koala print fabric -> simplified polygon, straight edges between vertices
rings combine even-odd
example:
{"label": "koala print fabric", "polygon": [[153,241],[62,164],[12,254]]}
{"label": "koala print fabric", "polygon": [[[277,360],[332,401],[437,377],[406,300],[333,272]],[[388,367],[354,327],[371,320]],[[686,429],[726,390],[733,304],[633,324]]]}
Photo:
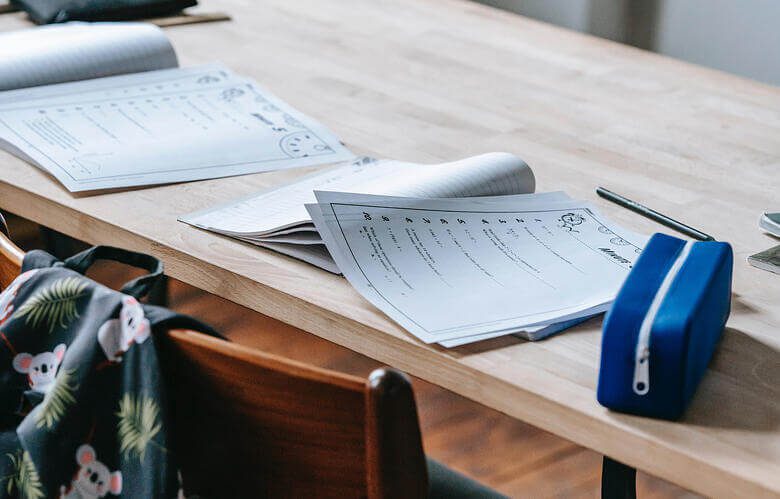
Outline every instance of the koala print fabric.
{"label": "koala print fabric", "polygon": [[[180,488],[175,452],[171,448],[167,420],[169,412],[154,332],[177,326],[214,334],[206,325],[164,309],[138,302],[162,277],[161,263],[150,256],[99,246],[62,262],[43,252],[33,251],[26,256],[22,274],[0,294],[0,497],[43,498],[51,497],[89,499],[120,496],[136,498],[159,497],[176,498]],[[95,259],[111,259],[148,269],[151,273],[131,281],[118,293],[82,275]]]}

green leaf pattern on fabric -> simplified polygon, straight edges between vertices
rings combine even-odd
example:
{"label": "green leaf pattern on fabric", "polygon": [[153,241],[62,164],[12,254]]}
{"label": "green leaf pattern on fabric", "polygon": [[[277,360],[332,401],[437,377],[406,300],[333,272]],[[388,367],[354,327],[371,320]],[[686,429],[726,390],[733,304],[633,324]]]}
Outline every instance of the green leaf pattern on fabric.
{"label": "green leaf pattern on fabric", "polygon": [[43,499],[47,497],[77,498],[92,497],[175,497],[180,488],[176,453],[166,448],[169,437],[167,405],[161,389],[163,359],[151,334],[155,327],[166,328],[183,322],[187,327],[211,332],[209,328],[159,307],[139,302],[138,297],[115,292],[94,282],[84,275],[93,258],[113,260],[144,268],[150,258],[106,248],[88,251],[61,262],[42,252],[30,252],[25,259],[25,268],[31,268],[0,293],[0,351],[6,360],[0,370],[6,382],[0,401],[7,422],[0,431],[0,498]]}
{"label": "green leaf pattern on fabric", "polygon": [[36,416],[36,426],[39,428],[45,427],[50,430],[60,419],[65,413],[68,407],[75,402],[74,393],[78,386],[74,382],[75,369],[70,370],[62,370],[57,377],[51,389],[45,396],[39,407],[39,411]]}
{"label": "green leaf pattern on fabric", "polygon": [[80,316],[77,306],[78,299],[86,294],[85,290],[88,285],[88,281],[75,277],[67,277],[56,280],[49,286],[39,291],[24,303],[17,311],[17,317],[26,319],[26,324],[34,328],[40,325],[47,325],[49,334],[53,333],[57,327],[66,328],[71,321]]}
{"label": "green leaf pattern on fabric", "polygon": [[121,452],[127,457],[136,456],[142,463],[149,443],[155,443],[151,440],[162,429],[158,419],[159,406],[152,398],[145,396],[136,396],[129,393],[125,393],[119,404],[119,411],[115,414],[119,417],[118,428],[118,434]]}
{"label": "green leaf pattern on fabric", "polygon": [[28,452],[19,450],[16,454],[5,454],[12,463],[13,472],[11,476],[7,477],[7,484],[6,489],[9,495],[13,495],[15,489],[19,497],[27,499],[43,499],[45,496],[39,475],[32,460]]}

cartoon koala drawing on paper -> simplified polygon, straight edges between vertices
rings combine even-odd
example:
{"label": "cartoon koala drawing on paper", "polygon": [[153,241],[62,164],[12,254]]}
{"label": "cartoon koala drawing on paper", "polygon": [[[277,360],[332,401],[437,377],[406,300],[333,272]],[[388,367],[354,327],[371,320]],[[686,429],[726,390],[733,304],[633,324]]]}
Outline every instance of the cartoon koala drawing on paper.
{"label": "cartoon koala drawing on paper", "polygon": [[34,269],[23,273],[16,278],[0,295],[0,326],[10,318],[14,310],[13,300],[14,300],[22,284],[29,280],[39,269]]}
{"label": "cartoon koala drawing on paper", "polygon": [[122,355],[129,349],[132,343],[142,343],[150,336],[150,322],[145,318],[142,306],[134,297],[124,296],[119,319],[112,319],[103,324],[98,331],[98,341],[108,359],[113,362],[121,362]]}
{"label": "cartoon koala drawing on paper", "polygon": [[34,356],[28,353],[20,353],[15,356],[13,360],[13,366],[16,371],[27,375],[29,384],[31,389],[44,394],[48,392],[54,383],[57,371],[61,363],[67,348],[65,344],[58,344],[52,352],[43,352]]}
{"label": "cartoon koala drawing on paper", "polygon": [[565,214],[560,217],[561,227],[566,230],[570,232],[578,232],[580,231],[573,229],[577,226],[582,224],[586,220],[582,215],[575,213],[571,212]]}
{"label": "cartoon koala drawing on paper", "polygon": [[80,468],[76,473],[69,487],[60,486],[60,499],[94,499],[103,498],[109,492],[118,496],[122,490],[122,476],[121,471],[110,472],[109,467],[97,460],[95,451],[90,445],[84,444],[77,449],[76,460]]}

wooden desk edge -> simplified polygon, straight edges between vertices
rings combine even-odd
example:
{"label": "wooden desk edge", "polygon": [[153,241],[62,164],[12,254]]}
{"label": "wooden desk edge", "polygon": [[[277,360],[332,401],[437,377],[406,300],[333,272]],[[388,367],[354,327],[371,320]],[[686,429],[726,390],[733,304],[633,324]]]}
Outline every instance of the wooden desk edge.
{"label": "wooden desk edge", "polygon": [[[486,376],[474,368],[456,363],[455,359],[444,356],[434,377],[418,367],[429,360],[422,357],[420,348],[430,348],[420,343],[409,349],[410,343],[306,301],[200,260],[160,242],[155,241],[8,183],[0,180],[0,208],[91,244],[111,244],[154,255],[164,261],[167,275],[261,313],[283,321],[310,333],[407,372],[511,416],[654,475],[671,481],[697,492],[712,496],[739,495],[754,497],[772,497],[780,495],[780,483],[757,475],[753,481],[729,468],[713,466],[668,445],[643,438],[638,431],[621,430],[602,419],[572,409],[542,395],[502,381],[502,393],[482,389],[481,377]],[[224,280],[237,280],[258,292],[253,297],[263,296],[264,308],[257,307],[247,294],[236,294],[217,285]],[[340,327],[329,329],[316,327],[315,316]],[[647,451],[639,459],[634,451],[644,447]],[[373,335],[372,342],[362,341],[366,334]],[[44,213],[56,213],[56,217],[45,217]]]}

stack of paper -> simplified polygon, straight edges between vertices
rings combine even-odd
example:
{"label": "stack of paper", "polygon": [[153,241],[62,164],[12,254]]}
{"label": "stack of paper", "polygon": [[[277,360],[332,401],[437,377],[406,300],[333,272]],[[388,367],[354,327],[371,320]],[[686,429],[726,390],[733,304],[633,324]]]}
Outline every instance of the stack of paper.
{"label": "stack of paper", "polygon": [[647,238],[630,232],[608,221],[586,202],[571,200],[562,193],[521,195],[484,198],[438,199],[390,197],[332,192],[316,192],[317,203],[306,206],[335,263],[356,290],[395,321],[423,341],[451,347],[508,334],[519,334],[530,339],[539,339],[606,310],[645,244]]}
{"label": "stack of paper", "polygon": [[534,175],[529,167],[519,157],[506,153],[488,153],[448,163],[427,165],[390,160],[376,160],[364,158],[304,177],[286,185],[183,216],[180,220],[191,225],[274,250],[318,266],[331,272],[338,273],[338,268],[325,247],[305,208],[306,204],[315,202],[314,190],[345,191],[387,195],[429,197],[455,197],[488,196],[533,192],[535,185]]}

